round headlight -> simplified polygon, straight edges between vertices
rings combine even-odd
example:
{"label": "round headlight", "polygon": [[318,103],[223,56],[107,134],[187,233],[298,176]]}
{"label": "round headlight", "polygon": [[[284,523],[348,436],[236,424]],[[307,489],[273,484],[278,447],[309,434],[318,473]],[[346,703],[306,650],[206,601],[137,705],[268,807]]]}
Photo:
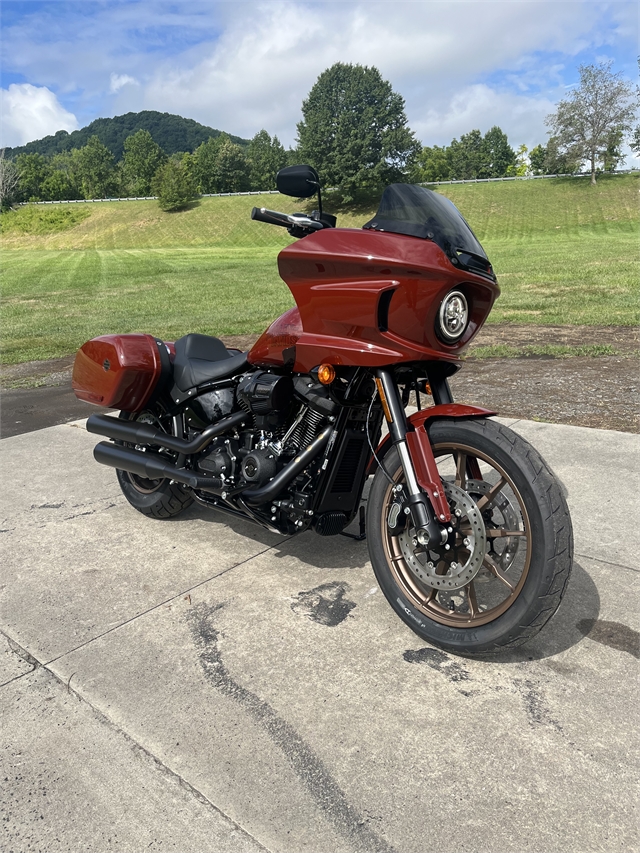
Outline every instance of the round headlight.
{"label": "round headlight", "polygon": [[439,331],[441,335],[446,342],[451,343],[458,341],[463,335],[468,323],[469,315],[468,304],[464,294],[459,291],[450,291],[443,300],[439,312]]}

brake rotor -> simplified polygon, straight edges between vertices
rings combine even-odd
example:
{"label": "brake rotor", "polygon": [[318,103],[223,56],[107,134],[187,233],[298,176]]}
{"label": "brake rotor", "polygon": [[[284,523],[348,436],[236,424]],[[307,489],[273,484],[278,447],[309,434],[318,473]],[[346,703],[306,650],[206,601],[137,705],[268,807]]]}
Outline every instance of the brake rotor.
{"label": "brake rotor", "polygon": [[[441,547],[425,549],[417,545],[414,528],[403,530],[398,537],[403,557],[411,573],[423,583],[435,589],[444,590],[456,590],[468,585],[481,569],[487,548],[487,542],[484,519],[474,500],[464,491],[450,482],[443,480],[442,485],[447,499],[452,510],[452,530],[448,542]],[[464,534],[459,529],[460,525],[465,526]]]}
{"label": "brake rotor", "polygon": [[[520,546],[521,537],[503,537],[501,541],[505,543],[501,553],[496,552],[494,548],[490,547],[491,558],[503,572],[507,571],[513,563]],[[502,514],[504,521],[499,526],[507,530],[519,530],[519,517],[512,503],[504,493],[500,491],[497,498],[492,502],[491,507],[499,510]],[[474,496],[484,496],[491,490],[492,485],[485,481],[469,479],[466,484],[467,492]],[[494,544],[495,540],[491,540],[490,545]]]}

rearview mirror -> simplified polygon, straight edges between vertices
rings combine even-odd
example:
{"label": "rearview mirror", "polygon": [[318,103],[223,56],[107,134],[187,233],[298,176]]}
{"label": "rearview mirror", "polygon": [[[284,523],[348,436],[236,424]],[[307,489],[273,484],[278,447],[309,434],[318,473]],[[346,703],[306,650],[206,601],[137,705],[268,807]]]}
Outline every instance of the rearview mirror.
{"label": "rearview mirror", "polygon": [[279,192],[286,195],[298,198],[308,198],[315,194],[320,188],[318,175],[315,169],[308,165],[294,165],[283,169],[279,171],[276,177],[276,184]]}

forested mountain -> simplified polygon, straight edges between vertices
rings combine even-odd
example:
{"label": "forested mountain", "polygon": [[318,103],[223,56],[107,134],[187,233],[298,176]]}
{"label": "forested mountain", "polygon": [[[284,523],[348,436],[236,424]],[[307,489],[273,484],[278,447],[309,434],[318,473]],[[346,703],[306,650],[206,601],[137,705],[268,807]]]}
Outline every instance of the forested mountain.
{"label": "forested mountain", "polygon": [[[112,118],[98,118],[84,128],[70,133],[63,130],[20,147],[5,149],[5,157],[12,158],[23,153],[37,153],[48,156],[85,146],[92,136],[97,136],[104,146],[109,149],[117,161],[122,157],[125,139],[139,130],[147,130],[159,146],[169,155],[179,152],[192,152],[202,143],[211,137],[217,138],[223,131],[204,126],[191,119],[186,119],[180,116],[156,111],[144,111],[136,113],[132,112]],[[243,147],[248,146],[249,140],[230,135],[231,141]]]}

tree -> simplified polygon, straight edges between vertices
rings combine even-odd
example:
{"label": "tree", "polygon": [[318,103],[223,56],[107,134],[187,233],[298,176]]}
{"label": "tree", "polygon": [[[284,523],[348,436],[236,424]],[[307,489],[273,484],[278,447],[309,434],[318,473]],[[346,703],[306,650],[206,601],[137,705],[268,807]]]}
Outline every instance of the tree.
{"label": "tree", "polygon": [[630,146],[636,154],[640,155],[640,125],[637,125],[633,130],[630,141]]}
{"label": "tree", "polygon": [[124,177],[135,195],[148,196],[151,192],[151,186],[153,178],[159,167],[166,162],[167,156],[160,146],[156,143],[148,130],[140,130],[126,138],[124,145],[123,170]]}
{"label": "tree", "polygon": [[494,126],[484,135],[482,146],[483,159],[482,168],[483,174],[478,177],[496,178],[505,176],[509,174],[509,169],[516,166],[516,156],[508,141],[507,135],[498,126]]}
{"label": "tree", "polygon": [[504,177],[516,166],[516,156],[508,141],[506,134],[497,126],[493,126],[483,137],[479,129],[475,129],[461,136],[460,140],[454,139],[447,150],[447,154],[451,167],[451,178],[455,180],[467,180]]}
{"label": "tree", "polygon": [[417,155],[411,177],[414,182],[419,183],[425,183],[451,180],[451,165],[448,153],[449,149],[437,145],[430,147],[423,147]]}
{"label": "tree", "polygon": [[530,162],[528,154],[528,147],[523,143],[518,149],[515,156],[515,163],[511,165],[507,168],[506,175],[512,177],[526,177],[532,173]]}
{"label": "tree", "polygon": [[77,198],[77,193],[67,174],[60,169],[53,169],[41,185],[42,196],[44,200],[67,200]]}
{"label": "tree", "polygon": [[589,161],[591,170],[591,184],[596,185],[596,165],[604,158],[612,133],[629,131],[637,109],[631,102],[633,91],[631,84],[622,79],[621,73],[611,73],[612,62],[579,66],[580,83],[568,97],[558,103],[556,112],[549,115],[545,120],[551,134],[557,136],[560,152],[568,154],[572,158]]}
{"label": "tree", "polygon": [[41,184],[41,195],[44,200],[63,200],[78,199],[83,197],[78,176],[74,167],[74,163],[71,152],[63,152],[54,155],[50,161],[50,172]]}
{"label": "tree", "polygon": [[172,158],[166,161],[158,170],[152,181],[153,192],[158,196],[160,208],[165,211],[175,211],[185,208],[197,195],[194,184],[186,168],[180,160]]}
{"label": "tree", "polygon": [[19,182],[19,174],[15,163],[11,160],[5,159],[5,150],[3,147],[0,151],[0,210],[5,210],[10,207],[16,194]]}
{"label": "tree", "polygon": [[529,159],[531,171],[535,175],[540,175],[544,174],[544,167],[546,152],[545,147],[538,143],[529,153]]}
{"label": "tree", "polygon": [[451,165],[451,175],[453,180],[468,180],[486,177],[486,161],[481,130],[475,129],[466,134],[462,135],[459,141],[454,138],[449,147],[449,157]]}
{"label": "tree", "polygon": [[581,158],[574,148],[568,148],[562,152],[558,138],[551,136],[544,151],[543,174],[554,175],[560,175],[575,174],[579,170],[581,163]]}
{"label": "tree", "polygon": [[298,154],[301,162],[307,162],[316,168],[324,186],[337,188],[344,202],[350,201],[364,191],[377,191],[390,182],[404,180],[419,146],[408,126],[404,110],[404,101],[374,67],[337,63],[320,75],[302,106],[303,119],[298,125]]}
{"label": "tree", "polygon": [[77,174],[85,199],[110,197],[115,188],[115,174],[112,154],[100,141],[97,136],[92,136],[87,144],[81,148],[73,151],[73,168]]}
{"label": "tree", "polygon": [[286,151],[276,136],[272,139],[267,131],[263,129],[254,136],[250,142],[247,153],[250,170],[250,182],[252,190],[271,190],[276,188],[275,179],[277,172],[288,164],[288,160]]}
{"label": "tree", "polygon": [[610,132],[606,147],[603,152],[602,157],[602,167],[604,172],[615,172],[619,165],[626,159],[621,149],[623,140],[623,133],[621,129]]}
{"label": "tree", "polygon": [[216,138],[211,137],[201,144],[196,150],[193,155],[192,168],[192,174],[195,181],[195,185],[198,193],[206,194],[218,192],[217,183],[216,165],[220,146],[226,135],[224,134]]}
{"label": "tree", "polygon": [[21,154],[17,157],[15,162],[19,176],[19,183],[20,197],[24,200],[40,200],[42,197],[42,184],[49,175],[51,171],[50,163],[44,156],[38,153],[30,153],[26,154]]}
{"label": "tree", "polygon": [[217,188],[216,192],[241,192],[249,189],[249,165],[242,149],[227,137],[219,146],[215,166],[215,176]]}

